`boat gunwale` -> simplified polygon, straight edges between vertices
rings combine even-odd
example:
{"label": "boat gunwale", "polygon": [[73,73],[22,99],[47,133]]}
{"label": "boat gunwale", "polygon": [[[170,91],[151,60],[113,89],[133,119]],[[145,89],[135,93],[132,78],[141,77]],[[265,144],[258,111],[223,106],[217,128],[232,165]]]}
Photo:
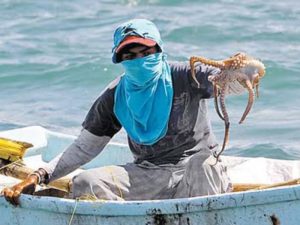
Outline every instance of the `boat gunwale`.
{"label": "boat gunwale", "polygon": [[[20,208],[34,210],[32,209],[39,210],[55,213],[64,213],[68,214],[72,213],[76,210],[76,215],[111,216],[133,216],[157,214],[181,214],[198,212],[203,211],[222,210],[230,208],[268,204],[287,201],[300,200],[300,185],[294,185],[294,186],[275,188],[264,190],[229,193],[211,196],[203,196],[199,197],[175,199],[157,200],[133,201],[89,201],[83,200],[77,201],[73,199],[63,199],[55,197],[46,197],[27,195],[21,195],[20,200],[21,205]],[[14,207],[7,202],[3,196],[0,196],[0,207]]]}

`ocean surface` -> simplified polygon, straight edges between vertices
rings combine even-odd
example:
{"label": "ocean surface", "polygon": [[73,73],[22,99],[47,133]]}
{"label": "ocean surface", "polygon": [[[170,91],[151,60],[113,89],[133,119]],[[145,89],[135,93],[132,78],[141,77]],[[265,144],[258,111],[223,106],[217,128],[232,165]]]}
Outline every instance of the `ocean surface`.
{"label": "ocean surface", "polygon": [[[68,1],[46,0],[41,1],[27,0],[0,0],[0,130],[4,130],[35,125],[39,125],[51,130],[76,135],[80,132],[81,124],[93,102],[107,85],[122,72],[122,67],[111,63],[112,36],[114,29],[121,23],[133,18],[147,18],[156,23],[161,32],[169,60],[188,60],[189,56],[200,55],[215,59],[223,59],[241,51],[245,52],[262,60],[266,66],[266,74],[260,84],[260,95],[244,124],[237,125],[247,103],[247,93],[240,96],[228,96],[226,102],[231,122],[230,141],[225,154],[243,156],[262,156],[283,159],[300,159],[300,7],[300,1],[295,0],[275,1],[250,0],[246,1],[228,0],[215,0],[207,1],[185,0],[79,0]],[[218,140],[222,143],[224,131],[224,125],[214,110],[213,101],[209,101],[212,125]],[[127,142],[124,130],[113,138],[119,142]]]}

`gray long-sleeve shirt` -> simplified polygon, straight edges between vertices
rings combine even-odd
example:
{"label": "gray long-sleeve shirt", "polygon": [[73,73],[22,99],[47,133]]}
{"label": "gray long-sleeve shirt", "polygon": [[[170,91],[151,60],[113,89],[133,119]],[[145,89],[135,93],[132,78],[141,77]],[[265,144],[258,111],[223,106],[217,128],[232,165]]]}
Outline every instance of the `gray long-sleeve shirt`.
{"label": "gray long-sleeve shirt", "polygon": [[[207,108],[206,99],[211,98],[213,94],[212,84],[208,80],[208,76],[218,73],[220,71],[212,67],[201,64],[197,64],[196,69],[196,76],[201,85],[199,89],[196,83],[192,78],[189,63],[185,62],[183,63],[170,63],[173,86],[173,102],[168,124],[168,129],[166,135],[153,145],[142,145],[136,143],[128,137],[129,146],[134,156],[136,164],[146,160],[154,164],[164,164],[171,163],[175,164],[186,157],[204,149],[209,149],[213,150],[217,145],[215,138],[213,134],[207,112]],[[81,133],[72,145],[48,164],[44,169],[48,172],[51,181],[67,174],[88,162],[98,155],[109,141],[122,127],[115,115],[113,111],[114,103],[114,93],[120,78],[118,78],[108,86],[94,103],[87,115],[82,125],[83,129]]]}

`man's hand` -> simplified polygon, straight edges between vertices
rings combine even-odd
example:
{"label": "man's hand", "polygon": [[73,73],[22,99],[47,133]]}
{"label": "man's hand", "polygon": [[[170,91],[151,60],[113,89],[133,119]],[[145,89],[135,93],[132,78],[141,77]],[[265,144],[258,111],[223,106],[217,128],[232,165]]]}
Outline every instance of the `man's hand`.
{"label": "man's hand", "polygon": [[26,179],[20,183],[15,185],[14,186],[9,188],[10,187],[5,188],[2,190],[2,194],[4,194],[6,200],[15,206],[18,206],[19,204],[19,198],[21,194],[21,193],[28,194],[33,194],[33,192],[34,192],[39,179],[37,175],[32,174]]}

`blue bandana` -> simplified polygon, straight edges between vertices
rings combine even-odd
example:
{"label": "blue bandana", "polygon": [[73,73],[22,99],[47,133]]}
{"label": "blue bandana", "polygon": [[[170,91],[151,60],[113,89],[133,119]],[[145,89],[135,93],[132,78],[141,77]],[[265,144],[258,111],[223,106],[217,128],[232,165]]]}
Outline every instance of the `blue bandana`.
{"label": "blue bandana", "polygon": [[[171,110],[173,95],[173,89],[170,68],[166,60],[166,55],[162,52],[149,55],[145,57],[131,60],[126,60],[121,62],[125,70],[125,72],[118,85],[115,92],[115,99],[114,112],[120,122],[126,131],[128,135],[134,142],[145,145],[152,145],[164,137],[167,131],[169,118]],[[158,31],[155,25],[151,22],[143,19],[129,21],[126,25],[130,26],[137,33],[141,30],[147,33],[147,38],[151,37],[162,48],[162,42]],[[121,39],[116,33],[122,34],[117,28],[115,35],[115,44],[121,42],[126,36]],[[119,27],[125,28],[126,24]],[[119,45],[115,45],[114,50]]]}

